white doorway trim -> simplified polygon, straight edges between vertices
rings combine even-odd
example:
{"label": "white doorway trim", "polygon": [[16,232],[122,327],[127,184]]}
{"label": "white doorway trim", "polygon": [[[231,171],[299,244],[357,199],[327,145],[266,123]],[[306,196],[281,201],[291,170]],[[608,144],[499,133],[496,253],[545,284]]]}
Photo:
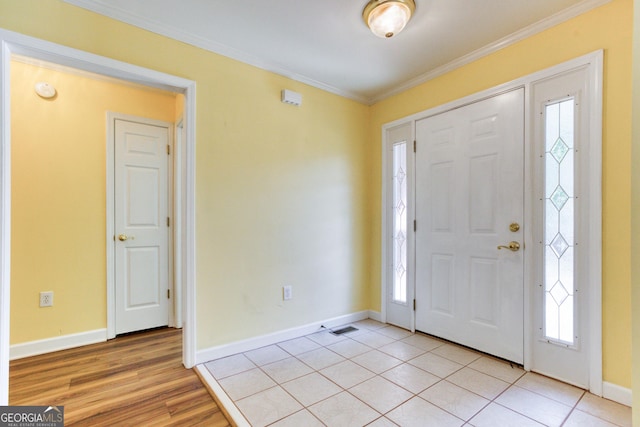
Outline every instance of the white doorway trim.
{"label": "white doorway trim", "polygon": [[188,369],[195,365],[196,342],[195,265],[195,131],[196,85],[193,81],[115,60],[9,31],[0,29],[0,215],[0,405],[7,405],[9,393],[10,303],[11,215],[11,158],[10,103],[10,62],[12,53],[116,78],[184,94],[185,98],[184,128],[186,133],[183,177],[185,188],[183,198],[178,201],[183,214],[181,227],[184,231],[181,241],[174,242],[183,252],[183,281],[185,298],[183,302],[183,363]]}
{"label": "white doorway trim", "polygon": [[[602,174],[601,169],[603,70],[603,51],[600,50],[475,94],[387,123],[382,126],[382,180],[381,279],[381,320],[386,323],[386,299],[390,266],[388,260],[391,252],[387,237],[390,230],[388,206],[390,180],[386,171],[390,162],[388,132],[392,128],[408,123],[415,127],[415,121],[429,117],[521,87],[525,88],[525,224],[532,224],[534,200],[533,152],[531,91],[531,87],[534,82],[581,67],[588,66],[590,71],[590,134],[591,142],[589,187],[593,196],[590,200],[589,239],[589,259],[593,260],[586,275],[589,279],[587,285],[590,297],[588,305],[591,340],[589,346],[590,361],[589,366],[589,388],[592,393],[601,396],[603,392],[602,363],[602,208],[601,186]],[[532,354],[531,343],[534,338],[532,316],[532,294],[534,285],[531,280],[534,270],[533,251],[525,252],[524,267],[524,366],[525,370],[530,370]],[[524,240],[526,246],[533,247],[534,237],[531,226],[525,227]],[[415,218],[415,213],[407,220],[411,223]]]}

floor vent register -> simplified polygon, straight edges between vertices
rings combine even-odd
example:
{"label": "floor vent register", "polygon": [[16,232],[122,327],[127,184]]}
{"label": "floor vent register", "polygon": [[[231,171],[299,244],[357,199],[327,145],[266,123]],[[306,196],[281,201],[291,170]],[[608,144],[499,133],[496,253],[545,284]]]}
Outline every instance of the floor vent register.
{"label": "floor vent register", "polygon": [[333,330],[330,332],[335,335],[340,335],[358,330],[358,329],[352,326],[347,326],[339,329]]}

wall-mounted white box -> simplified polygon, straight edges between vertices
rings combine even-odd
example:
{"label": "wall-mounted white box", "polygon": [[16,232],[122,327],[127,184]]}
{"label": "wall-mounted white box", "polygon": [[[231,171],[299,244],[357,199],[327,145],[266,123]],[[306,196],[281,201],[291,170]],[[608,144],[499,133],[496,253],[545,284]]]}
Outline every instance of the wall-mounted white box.
{"label": "wall-mounted white box", "polygon": [[302,95],[299,93],[289,90],[285,89],[281,91],[281,99],[283,103],[292,104],[290,105],[300,106],[302,102]]}

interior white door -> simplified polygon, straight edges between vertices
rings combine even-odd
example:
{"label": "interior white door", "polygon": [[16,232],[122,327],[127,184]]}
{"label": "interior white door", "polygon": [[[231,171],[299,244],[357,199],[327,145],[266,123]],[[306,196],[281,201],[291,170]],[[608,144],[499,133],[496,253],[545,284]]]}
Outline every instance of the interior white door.
{"label": "interior white door", "polygon": [[115,234],[115,252],[116,334],[168,325],[168,228],[167,221],[168,199],[167,194],[168,184],[167,180],[168,172],[167,146],[169,139],[169,128],[124,120],[115,119]]}
{"label": "interior white door", "polygon": [[522,364],[524,351],[523,282],[523,202],[524,173],[523,168],[524,130],[524,89],[518,89],[416,122],[416,274],[416,329]]}

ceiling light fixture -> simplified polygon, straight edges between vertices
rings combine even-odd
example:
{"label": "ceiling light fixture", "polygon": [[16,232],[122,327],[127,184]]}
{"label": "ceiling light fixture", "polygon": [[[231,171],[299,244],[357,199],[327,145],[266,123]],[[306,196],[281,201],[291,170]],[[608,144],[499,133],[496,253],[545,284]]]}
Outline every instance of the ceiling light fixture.
{"label": "ceiling light fixture", "polygon": [[384,38],[389,38],[399,33],[405,26],[410,19],[415,10],[415,4],[414,0],[370,0],[363,10],[363,18],[366,24],[376,36]]}

